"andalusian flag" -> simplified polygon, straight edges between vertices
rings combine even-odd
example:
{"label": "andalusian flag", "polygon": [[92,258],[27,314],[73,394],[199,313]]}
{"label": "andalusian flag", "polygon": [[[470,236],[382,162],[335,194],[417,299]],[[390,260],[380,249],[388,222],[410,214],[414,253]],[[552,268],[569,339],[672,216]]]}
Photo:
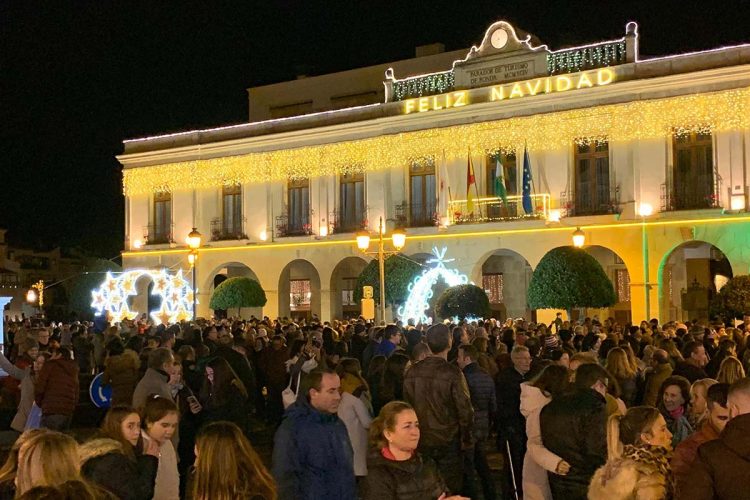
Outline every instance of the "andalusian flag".
{"label": "andalusian flag", "polygon": [[502,200],[505,206],[508,204],[507,195],[505,184],[504,172],[504,168],[501,161],[501,155],[499,151],[496,157],[496,165],[494,183],[494,191],[496,196]]}
{"label": "andalusian flag", "polygon": [[468,154],[467,171],[467,212],[472,215],[474,211],[474,195],[472,192],[472,188],[476,191],[477,189],[472,160],[470,150]]}

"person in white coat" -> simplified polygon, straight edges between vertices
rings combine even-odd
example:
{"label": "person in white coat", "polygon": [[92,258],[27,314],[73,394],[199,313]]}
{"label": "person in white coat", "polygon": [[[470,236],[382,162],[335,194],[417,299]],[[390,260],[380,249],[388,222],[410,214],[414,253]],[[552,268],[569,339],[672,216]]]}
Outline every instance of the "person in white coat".
{"label": "person in white coat", "polygon": [[372,417],[364,401],[359,397],[347,392],[343,392],[341,396],[341,401],[337,412],[339,417],[345,424],[351,443],[353,451],[353,458],[355,475],[359,477],[367,475],[366,459],[368,451],[368,431],[372,421]]}
{"label": "person in white coat", "polygon": [[524,500],[553,500],[547,476],[548,471],[555,474],[566,475],[571,466],[564,460],[544,447],[541,437],[540,420],[540,414],[543,407],[552,399],[566,390],[569,376],[566,367],[559,365],[549,365],[532,380],[521,384],[521,395],[520,410],[526,419],[527,449],[524,459],[522,479]]}

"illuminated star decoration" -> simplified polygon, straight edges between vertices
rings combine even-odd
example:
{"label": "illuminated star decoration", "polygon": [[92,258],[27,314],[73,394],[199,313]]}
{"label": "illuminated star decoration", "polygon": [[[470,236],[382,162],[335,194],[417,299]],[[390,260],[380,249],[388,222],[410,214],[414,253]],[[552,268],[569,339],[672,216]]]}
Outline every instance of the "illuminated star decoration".
{"label": "illuminated star decoration", "polygon": [[133,311],[128,303],[128,298],[137,295],[136,282],[143,277],[147,277],[153,284],[151,295],[161,297],[161,304],[157,310],[149,311],[150,317],[158,324],[170,324],[189,319],[193,317],[193,303],[194,291],[179,269],[174,275],[166,270],[158,270],[130,269],[115,277],[111,272],[107,272],[106,278],[100,287],[92,292],[92,301],[91,306],[95,311],[96,316],[106,315],[114,323],[120,322],[126,319],[133,319],[139,315],[139,311]]}
{"label": "illuminated star decoration", "polygon": [[428,321],[425,311],[429,308],[429,301],[433,295],[433,288],[440,277],[451,287],[468,283],[468,279],[466,275],[460,273],[455,269],[446,269],[445,263],[454,261],[454,259],[445,259],[447,248],[443,247],[440,251],[437,247],[433,247],[434,258],[428,259],[427,264],[437,264],[429,269],[425,270],[409,286],[409,295],[405,304],[398,309],[399,318],[405,323],[412,319],[424,323]]}

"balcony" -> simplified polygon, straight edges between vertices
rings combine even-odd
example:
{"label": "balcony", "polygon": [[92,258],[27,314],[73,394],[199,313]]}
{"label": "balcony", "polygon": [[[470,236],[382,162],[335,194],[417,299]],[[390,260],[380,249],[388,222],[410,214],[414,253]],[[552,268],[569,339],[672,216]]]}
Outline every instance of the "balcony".
{"label": "balcony", "polygon": [[533,194],[531,199],[534,210],[532,214],[526,214],[523,208],[523,195],[517,195],[507,196],[507,204],[501,199],[497,197],[487,197],[474,199],[473,211],[469,211],[466,200],[453,200],[449,202],[448,211],[448,218],[449,224],[465,224],[480,223],[548,218],[550,206],[550,194]]}
{"label": "balcony", "polygon": [[244,239],[248,239],[247,235],[243,232],[243,227],[246,220],[244,217],[240,220],[228,221],[220,218],[216,218],[211,221],[211,241],[239,240]]}
{"label": "balcony", "polygon": [[395,206],[395,217],[397,227],[424,227],[437,226],[439,223],[439,218],[434,200],[432,203],[425,203],[409,204],[405,202]]}
{"label": "balcony", "polygon": [[173,234],[173,225],[150,225],[143,228],[143,236],[144,244],[149,245],[174,243]]}
{"label": "balcony", "polygon": [[605,215],[619,214],[621,212],[620,197],[620,189],[618,185],[614,190],[607,189],[597,193],[593,196],[582,196],[573,190],[562,192],[560,197],[561,217],[567,217]]}
{"label": "balcony", "polygon": [[713,176],[699,176],[688,185],[684,184],[679,184],[665,183],[661,185],[661,211],[667,211],[694,210],[722,208],[719,196],[721,188],[721,181]]}
{"label": "balcony", "polygon": [[330,234],[354,233],[362,229],[367,229],[367,207],[363,211],[358,212],[360,213],[349,211],[339,212],[335,210],[328,215],[328,219],[330,222]]}
{"label": "balcony", "polygon": [[312,234],[312,226],[311,222],[313,210],[308,212],[298,213],[291,217],[287,214],[280,215],[275,218],[276,221],[275,228],[276,237],[282,237],[305,236]]}

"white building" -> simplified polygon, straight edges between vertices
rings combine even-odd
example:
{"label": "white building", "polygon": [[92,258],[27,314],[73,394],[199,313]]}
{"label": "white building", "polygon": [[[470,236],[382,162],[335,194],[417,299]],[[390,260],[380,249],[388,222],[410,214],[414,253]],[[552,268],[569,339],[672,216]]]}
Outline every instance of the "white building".
{"label": "white building", "polygon": [[[364,226],[374,231],[381,216],[389,229],[407,227],[408,237],[404,253],[417,259],[428,255],[433,246],[447,247],[456,267],[489,292],[496,316],[532,316],[526,305],[526,289],[532,269],[551,248],[571,244],[571,235],[578,226],[585,233],[587,250],[598,259],[614,283],[619,303],[604,314],[637,321],[651,315],[663,320],[704,316],[708,298],[730,275],[747,273],[750,257],[747,205],[750,128],[750,45],[648,59],[639,58],[637,25],[630,23],[623,38],[555,51],[505,22],[495,22],[472,49],[447,54],[428,46],[426,56],[388,64],[249,89],[250,123],[125,141],[123,163],[126,204],[124,267],[189,268],[185,238],[194,226],[205,236],[198,263],[199,316],[209,315],[208,304],[213,285],[226,276],[247,275],[259,280],[269,300],[262,313],[271,317],[317,313],[323,320],[359,311],[351,299],[357,276],[370,258],[357,251],[353,233]],[[528,151],[533,182],[529,215],[523,207],[523,152]],[[493,188],[500,161],[508,200],[500,201]],[[467,205],[467,164],[474,165],[473,210]]]}

